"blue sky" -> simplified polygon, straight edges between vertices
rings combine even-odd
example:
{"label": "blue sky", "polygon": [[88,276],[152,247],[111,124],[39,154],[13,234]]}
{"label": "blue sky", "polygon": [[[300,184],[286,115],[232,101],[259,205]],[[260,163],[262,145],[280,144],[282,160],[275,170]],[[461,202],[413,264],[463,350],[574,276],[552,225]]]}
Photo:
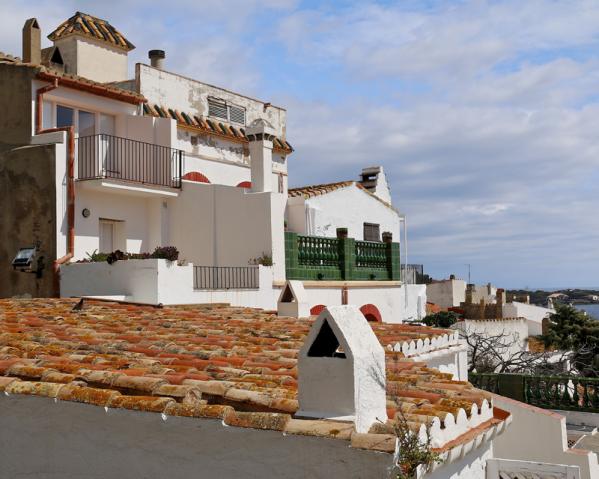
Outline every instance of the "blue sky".
{"label": "blue sky", "polygon": [[167,50],[167,68],[287,107],[288,113],[288,138],[297,150],[289,159],[292,186],[355,178],[363,166],[383,165],[388,173],[395,203],[409,218],[409,262],[422,263],[434,277],[467,276],[467,263],[471,264],[473,282],[492,282],[505,287],[599,286],[599,2],[591,0],[358,1],[303,2],[294,0],[179,0],[152,2],[137,0],[73,1],[25,0],[0,3],[0,50],[20,54],[21,27],[25,19],[35,15],[46,34],[78,9],[107,19],[137,46],[131,61],[144,61],[149,48]]}

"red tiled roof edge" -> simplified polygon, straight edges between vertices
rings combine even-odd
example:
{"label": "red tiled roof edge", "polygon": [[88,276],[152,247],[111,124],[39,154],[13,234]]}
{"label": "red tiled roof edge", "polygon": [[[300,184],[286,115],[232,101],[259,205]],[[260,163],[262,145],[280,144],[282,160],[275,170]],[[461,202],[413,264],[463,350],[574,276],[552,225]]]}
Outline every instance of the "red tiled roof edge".
{"label": "red tiled roof edge", "polygon": [[[215,120],[188,114],[175,109],[167,108],[157,105],[146,104],[144,107],[144,113],[149,116],[171,118],[177,121],[178,126],[197,132],[204,133],[223,138],[227,140],[242,143],[248,143],[244,128],[235,126]],[[281,152],[287,154],[291,154],[294,150],[289,142],[276,136],[273,142],[273,151]]]}
{"label": "red tiled roof edge", "polygon": [[354,180],[343,181],[324,184],[310,185],[301,187],[291,188],[288,191],[288,197],[298,197],[302,196],[307,199],[308,198],[314,197],[330,193],[337,190],[354,185],[384,205],[393,210],[398,211],[391,204],[383,200],[373,193],[371,192],[358,181]]}

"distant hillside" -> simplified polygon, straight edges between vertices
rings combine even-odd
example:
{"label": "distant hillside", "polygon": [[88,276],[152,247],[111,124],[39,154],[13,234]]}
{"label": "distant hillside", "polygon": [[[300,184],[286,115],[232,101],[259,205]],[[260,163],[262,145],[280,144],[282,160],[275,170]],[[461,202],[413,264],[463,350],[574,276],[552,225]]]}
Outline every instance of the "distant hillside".
{"label": "distant hillside", "polygon": [[560,293],[568,296],[559,300],[559,302],[566,303],[576,303],[580,304],[589,303],[599,303],[599,301],[595,301],[590,297],[595,296],[599,296],[599,290],[571,289],[564,289],[560,290],[551,291],[537,290],[533,291],[527,290],[508,290],[507,293],[518,295],[530,295],[530,303],[542,306],[547,306],[547,299],[551,294]]}

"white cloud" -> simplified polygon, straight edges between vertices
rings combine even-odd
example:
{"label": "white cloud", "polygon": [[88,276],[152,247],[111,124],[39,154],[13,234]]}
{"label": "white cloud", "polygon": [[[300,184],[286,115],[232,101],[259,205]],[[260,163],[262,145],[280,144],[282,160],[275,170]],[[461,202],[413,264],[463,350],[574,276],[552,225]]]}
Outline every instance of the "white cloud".
{"label": "white cloud", "polygon": [[290,183],[297,185],[356,177],[362,167],[381,163],[389,175],[394,201],[409,216],[411,261],[423,261],[430,272],[442,276],[472,263],[476,281],[494,281],[504,285],[599,284],[599,215],[594,214],[599,204],[599,96],[599,3],[594,0],[521,0],[434,2],[432,7],[416,7],[427,2],[362,2],[305,8],[295,0],[176,1],[153,3],[143,1],[18,1],[0,3],[0,50],[19,54],[21,29],[24,19],[36,15],[47,33],[78,9],[109,19],[138,46],[131,58],[144,61],[148,48],[165,48],[168,69],[246,93],[266,96],[288,108],[288,136],[296,151],[290,158]]}

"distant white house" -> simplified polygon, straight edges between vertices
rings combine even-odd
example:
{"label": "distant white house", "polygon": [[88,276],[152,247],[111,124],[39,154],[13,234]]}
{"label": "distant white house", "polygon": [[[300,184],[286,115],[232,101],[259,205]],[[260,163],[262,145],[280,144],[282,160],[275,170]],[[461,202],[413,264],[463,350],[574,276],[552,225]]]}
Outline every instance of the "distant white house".
{"label": "distant white house", "polygon": [[[382,241],[382,233],[389,232],[399,241],[400,229],[400,214],[392,204],[385,174],[382,167],[364,169],[361,176],[367,180],[354,180],[308,186],[289,189],[287,207],[287,222],[289,230],[302,234],[329,237],[335,237],[337,228],[347,228],[349,237],[366,241]],[[366,173],[376,171],[370,176]]]}

